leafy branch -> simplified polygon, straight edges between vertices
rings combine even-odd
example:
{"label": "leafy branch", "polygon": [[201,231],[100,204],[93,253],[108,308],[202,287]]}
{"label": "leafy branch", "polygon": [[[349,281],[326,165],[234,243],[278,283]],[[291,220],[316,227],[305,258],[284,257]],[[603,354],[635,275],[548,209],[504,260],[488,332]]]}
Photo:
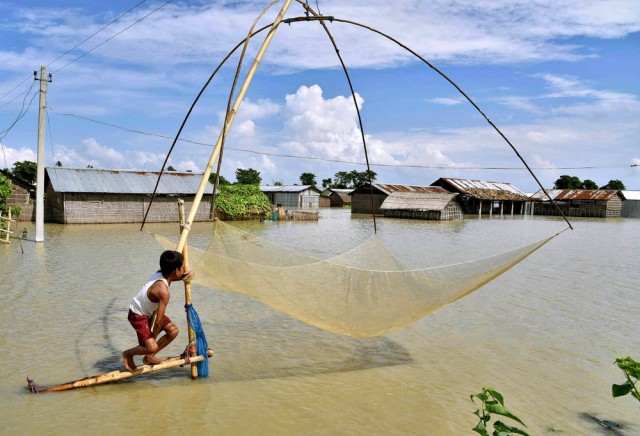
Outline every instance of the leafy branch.
{"label": "leafy branch", "polygon": [[[491,419],[491,414],[501,415],[517,422],[527,427],[519,418],[508,411],[504,406],[504,398],[500,393],[492,388],[483,387],[482,392],[470,395],[471,401],[475,403],[474,398],[479,399],[482,403],[481,409],[476,410],[474,413],[480,420],[473,430],[481,435],[485,436],[489,436],[489,423]],[[495,421],[493,424],[493,436],[500,436],[514,434],[529,435],[526,431],[507,424],[501,421]]]}
{"label": "leafy branch", "polygon": [[624,373],[626,380],[623,384],[612,384],[612,394],[614,398],[630,394],[640,402],[640,392],[637,385],[638,381],[640,378],[640,362],[637,362],[629,356],[621,358],[616,358],[616,364]]}

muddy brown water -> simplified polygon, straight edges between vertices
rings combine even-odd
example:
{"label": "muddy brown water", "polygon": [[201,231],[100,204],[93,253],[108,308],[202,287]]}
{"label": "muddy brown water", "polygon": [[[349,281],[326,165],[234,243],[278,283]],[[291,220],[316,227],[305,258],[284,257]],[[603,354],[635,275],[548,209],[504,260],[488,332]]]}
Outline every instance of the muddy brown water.
{"label": "muddy brown water", "polygon": [[[469,395],[491,385],[504,394],[507,407],[524,421],[532,435],[562,430],[563,434],[640,434],[640,403],[629,397],[612,399],[611,384],[623,382],[622,374],[613,363],[617,355],[630,355],[640,361],[640,220],[581,220],[511,270],[479,290],[402,330],[374,339],[356,339],[326,332],[297,321],[245,296],[193,286],[194,302],[215,355],[210,362],[210,377],[191,381],[187,368],[174,369],[113,384],[67,392],[29,395],[25,379],[28,374],[42,387],[121,368],[120,351],[135,344],[135,336],[126,319],[129,301],[156,266],[161,249],[151,235],[155,233],[177,237],[177,225],[152,223],[139,232],[139,225],[45,225],[45,242],[32,242],[35,231],[31,223],[19,223],[28,230],[27,239],[0,246],[0,368],[0,434],[130,434],[156,430],[166,434],[253,434],[257,435],[410,434],[447,435],[470,434],[477,421]],[[567,226],[556,218],[492,217],[453,223],[377,219],[380,238],[409,266],[439,265],[467,260],[514,248],[563,230]],[[318,222],[290,222],[238,223],[243,229],[325,258],[348,250],[372,233],[371,219],[351,216],[347,210],[324,210]],[[172,285],[172,301],[168,312],[182,332],[165,354],[180,354],[187,343],[182,283]],[[211,225],[196,224],[190,236],[191,246],[206,248]]]}

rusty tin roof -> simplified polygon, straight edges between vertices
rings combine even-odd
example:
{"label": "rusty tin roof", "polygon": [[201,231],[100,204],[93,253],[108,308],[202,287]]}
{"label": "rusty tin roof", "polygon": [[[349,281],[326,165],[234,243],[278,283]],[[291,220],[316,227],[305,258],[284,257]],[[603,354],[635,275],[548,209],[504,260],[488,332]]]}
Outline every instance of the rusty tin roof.
{"label": "rusty tin roof", "polygon": [[[614,197],[620,191],[614,190],[583,190],[561,189],[552,189],[546,191],[552,199],[556,201],[571,200],[590,200],[607,201]],[[547,197],[541,189],[531,196],[531,198],[544,201],[549,201]]]}

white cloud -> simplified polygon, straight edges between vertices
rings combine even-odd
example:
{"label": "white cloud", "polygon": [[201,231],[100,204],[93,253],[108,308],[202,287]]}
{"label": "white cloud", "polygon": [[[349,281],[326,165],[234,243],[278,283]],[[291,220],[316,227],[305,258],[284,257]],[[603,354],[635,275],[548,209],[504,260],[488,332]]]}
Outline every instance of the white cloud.
{"label": "white cloud", "polygon": [[463,103],[463,100],[459,98],[440,97],[438,98],[427,99],[427,103],[428,102],[436,104],[448,106],[452,106],[457,105]]}
{"label": "white cloud", "polygon": [[28,161],[35,162],[37,161],[37,157],[36,153],[32,150],[28,148],[24,147],[18,148],[12,148],[2,144],[3,155],[2,166],[4,167],[6,161],[6,167],[10,169],[12,168],[14,163],[17,162]]}

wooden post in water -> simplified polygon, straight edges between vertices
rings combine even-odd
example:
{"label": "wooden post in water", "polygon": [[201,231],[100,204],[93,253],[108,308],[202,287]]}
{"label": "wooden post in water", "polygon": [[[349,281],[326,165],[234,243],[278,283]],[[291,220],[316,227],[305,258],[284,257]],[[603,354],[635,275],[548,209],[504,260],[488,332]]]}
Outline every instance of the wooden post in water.
{"label": "wooden post in water", "polygon": [[[180,199],[179,198],[178,203],[180,230],[182,232],[185,225],[185,215],[184,200]],[[188,312],[187,315],[187,322],[189,346],[187,348],[187,353],[190,353],[191,348],[191,344],[195,344],[196,338],[195,333],[189,322]],[[185,299],[185,305],[191,305],[192,303],[190,281],[184,281]],[[182,252],[184,259],[185,270],[189,271],[188,244],[185,242]],[[191,375],[192,379],[196,379],[198,377],[197,364],[192,362],[191,367]]]}

